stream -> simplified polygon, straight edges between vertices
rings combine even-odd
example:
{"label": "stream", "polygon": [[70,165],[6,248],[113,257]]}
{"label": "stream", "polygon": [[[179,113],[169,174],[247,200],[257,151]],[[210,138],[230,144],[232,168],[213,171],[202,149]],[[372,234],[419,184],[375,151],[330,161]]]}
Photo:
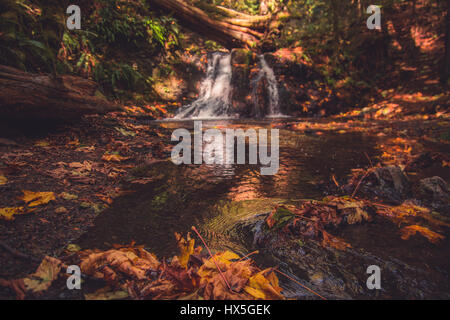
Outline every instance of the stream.
{"label": "stream", "polygon": [[[371,158],[380,155],[375,147],[383,138],[358,132],[314,134],[303,134],[287,129],[280,129],[280,151],[279,170],[277,174],[265,176],[260,174],[260,165],[194,165],[175,165],[169,160],[155,163],[145,168],[141,174],[155,179],[143,186],[130,185],[134,192],[118,199],[96,219],[95,225],[77,242],[81,247],[107,249],[113,244],[125,244],[134,241],[145,246],[160,257],[170,257],[178,252],[174,232],[188,233],[193,225],[197,227],[213,250],[231,249],[243,256],[256,249],[261,253],[253,258],[264,267],[279,265],[285,271],[330,298],[417,298],[442,297],[442,292],[448,293],[448,251],[442,249],[449,246],[447,239],[439,246],[429,243],[424,239],[401,240],[396,225],[384,219],[376,219],[373,223],[341,228],[338,235],[350,243],[353,247],[345,252],[323,248],[317,243],[312,242],[301,248],[265,249],[255,245],[255,233],[261,221],[251,221],[259,214],[270,212],[274,205],[282,203],[294,203],[299,199],[322,199],[325,194],[321,187],[334,174],[337,180],[345,178],[354,168],[367,166],[367,155]],[[219,120],[203,121],[203,129],[214,128],[270,128],[275,125],[286,125],[295,119],[267,119],[262,121],[246,120]],[[373,264],[384,266],[391,281],[381,293],[365,289],[366,267]],[[193,121],[177,121],[151,122],[148,126],[161,127],[170,131],[180,128],[193,129]],[[296,298],[315,298],[311,294],[292,282],[285,282],[286,296]]]}
{"label": "stream", "polygon": [[[167,133],[167,143],[175,146],[179,141],[170,142],[170,134],[181,127],[193,134],[195,120],[202,120],[203,130],[216,129],[224,133],[226,129],[268,129],[279,128],[279,169],[275,175],[262,175],[259,164],[193,164],[174,164],[170,159],[170,151],[166,151],[166,159],[135,170],[137,176],[150,178],[150,182],[141,186],[130,184],[128,188],[132,193],[118,199],[96,219],[95,225],[76,242],[83,248],[108,249],[114,244],[138,243],[160,257],[172,257],[178,250],[174,232],[188,233],[193,225],[200,231],[213,251],[229,249],[243,256],[257,249],[260,253],[252,257],[261,267],[277,266],[297,281],[330,299],[372,298],[376,299],[403,298],[417,299],[449,297],[449,267],[448,236],[438,245],[428,243],[425,238],[415,237],[407,241],[401,239],[396,224],[378,215],[371,223],[344,226],[334,231],[334,235],[343,239],[352,246],[344,251],[324,247],[315,240],[285,244],[282,239],[264,232],[264,218],[277,204],[294,204],[301,199],[321,200],[326,194],[331,177],[344,182],[352,169],[369,167],[369,160],[381,156],[379,147],[388,136],[358,131],[299,132],[292,128],[303,120],[283,116],[280,111],[278,85],[273,71],[264,60],[264,56],[259,57],[259,70],[251,81],[249,94],[254,102],[254,114],[262,119],[243,119],[233,110],[231,54],[219,52],[209,56],[205,77],[200,85],[199,98],[180,109],[174,119],[147,122],[149,130],[159,129]],[[286,298],[316,299],[317,297],[297,283],[283,278],[281,282]],[[366,284],[368,266],[379,266],[382,271],[382,290],[369,290]],[[246,159],[249,159],[249,150],[256,141],[246,141]],[[203,148],[217,140],[203,141]],[[227,144],[224,152],[230,151]],[[265,88],[265,93],[261,94],[261,88]]]}

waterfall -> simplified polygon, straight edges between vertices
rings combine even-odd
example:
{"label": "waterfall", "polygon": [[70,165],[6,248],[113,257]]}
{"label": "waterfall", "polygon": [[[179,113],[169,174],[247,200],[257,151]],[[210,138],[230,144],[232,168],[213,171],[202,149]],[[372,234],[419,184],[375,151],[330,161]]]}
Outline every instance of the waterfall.
{"label": "waterfall", "polygon": [[[232,107],[232,76],[231,53],[215,52],[209,58],[205,77],[201,84],[198,99],[188,105],[182,107],[175,116],[175,119],[200,119],[223,118],[231,118],[235,116],[237,112]],[[255,77],[251,80],[253,112],[254,116],[259,117],[265,116],[270,117],[282,116],[279,106],[279,97],[277,81],[274,73],[265,60],[263,55],[259,55],[259,70]],[[263,85],[264,95],[263,101],[257,88]],[[261,83],[264,79],[265,83]]]}
{"label": "waterfall", "polygon": [[260,115],[261,106],[259,101],[258,96],[257,90],[259,82],[263,80],[263,79],[267,80],[268,102],[268,111],[267,116],[278,116],[282,115],[279,108],[279,97],[277,81],[274,73],[265,60],[264,55],[259,55],[260,63],[260,69],[256,77],[252,81],[252,85],[253,89],[252,96],[254,102],[255,114]]}
{"label": "waterfall", "polygon": [[206,76],[201,85],[198,99],[191,104],[183,107],[174,118],[181,119],[187,118],[196,119],[200,119],[224,117],[229,117],[229,113],[231,104],[231,77],[232,73],[231,62],[231,54],[227,54],[219,52],[214,52],[208,62]]}

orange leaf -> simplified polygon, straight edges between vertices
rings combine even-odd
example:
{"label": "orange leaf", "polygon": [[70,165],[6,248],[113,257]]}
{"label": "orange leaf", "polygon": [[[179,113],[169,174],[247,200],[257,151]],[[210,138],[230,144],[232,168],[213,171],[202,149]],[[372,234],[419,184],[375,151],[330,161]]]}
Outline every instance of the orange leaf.
{"label": "orange leaf", "polygon": [[410,237],[414,235],[418,232],[423,236],[427,238],[430,242],[435,243],[439,242],[439,241],[444,239],[445,237],[442,235],[432,231],[428,228],[417,225],[412,225],[404,227],[400,231],[402,240],[406,240],[410,238]]}

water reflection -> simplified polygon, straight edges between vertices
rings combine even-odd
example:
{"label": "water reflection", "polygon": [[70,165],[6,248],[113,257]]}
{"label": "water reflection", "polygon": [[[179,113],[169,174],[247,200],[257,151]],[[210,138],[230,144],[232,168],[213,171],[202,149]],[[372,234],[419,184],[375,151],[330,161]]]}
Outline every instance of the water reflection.
{"label": "water reflection", "polygon": [[[375,138],[358,133],[334,134],[326,134],[319,137],[304,135],[287,130],[280,130],[280,160],[278,174],[271,176],[260,175],[260,164],[227,164],[227,158],[236,155],[236,144],[227,146],[225,139],[219,139],[225,129],[271,128],[271,122],[237,122],[213,121],[204,123],[204,130],[215,127],[216,133],[204,145],[203,156],[207,164],[175,165],[170,161],[155,163],[148,168],[147,176],[156,177],[151,183],[137,188],[135,193],[116,200],[112,206],[98,217],[95,224],[80,240],[81,245],[89,248],[98,247],[106,247],[113,243],[128,243],[133,240],[140,244],[146,245],[153,251],[163,256],[168,256],[177,250],[173,235],[174,232],[187,232],[193,224],[200,228],[212,219],[226,223],[217,207],[217,203],[259,199],[270,206],[270,199],[322,198],[323,193],[318,184],[328,179],[334,174],[339,179],[350,173],[350,169],[366,165],[365,152],[372,158],[375,154]],[[154,123],[170,129],[183,127],[193,131],[193,122]],[[220,222],[216,222],[216,232],[220,232]],[[248,160],[248,144],[246,156]]]}

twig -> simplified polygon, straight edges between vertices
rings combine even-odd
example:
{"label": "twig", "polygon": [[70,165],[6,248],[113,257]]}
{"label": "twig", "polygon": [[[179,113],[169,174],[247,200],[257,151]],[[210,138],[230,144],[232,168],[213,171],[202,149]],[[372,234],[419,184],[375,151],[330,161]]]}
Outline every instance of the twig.
{"label": "twig", "polygon": [[254,254],[259,254],[259,250],[255,250],[257,251],[254,251],[246,255],[238,260],[237,262],[239,262],[250,256]]}
{"label": "twig", "polygon": [[306,286],[302,284],[293,278],[286,274],[276,269],[273,270],[284,276],[293,281],[310,292],[316,295],[322,299],[323,300],[327,300],[327,299],[314,291]]}
{"label": "twig", "polygon": [[200,234],[195,227],[196,226],[192,226],[192,230],[196,233],[203,243],[212,259],[218,270],[221,276],[225,283],[228,287],[230,291],[233,291],[227,280],[224,275],[216,261],[209,248],[204,240]]}
{"label": "twig", "polygon": [[366,152],[364,152],[365,155],[369,162],[371,167],[373,168],[374,167],[372,162],[370,158]]}
{"label": "twig", "polygon": [[352,194],[351,198],[354,198],[358,190],[361,183],[364,179],[371,171],[370,169],[368,170],[367,170],[365,174],[363,176],[359,181],[353,193]]}

